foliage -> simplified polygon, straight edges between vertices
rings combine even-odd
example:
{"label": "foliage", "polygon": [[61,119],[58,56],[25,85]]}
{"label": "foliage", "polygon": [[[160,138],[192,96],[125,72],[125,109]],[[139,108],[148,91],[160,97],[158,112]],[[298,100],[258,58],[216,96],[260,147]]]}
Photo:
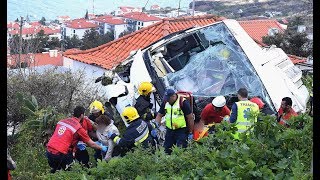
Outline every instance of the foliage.
{"label": "foliage", "polygon": [[[312,118],[306,115],[301,115],[292,119],[290,123],[291,128],[286,128],[278,124],[271,115],[262,117],[263,121],[255,124],[253,133],[247,136],[242,133],[240,142],[234,140],[232,134],[236,129],[235,125],[224,122],[216,127],[216,133],[207,137],[202,139],[199,143],[193,142],[185,149],[174,147],[171,155],[165,154],[163,148],[153,154],[148,149],[138,148],[133,152],[128,153],[124,158],[115,158],[107,163],[105,161],[99,162],[96,168],[91,168],[89,174],[96,179],[197,179],[296,179],[312,179],[312,173],[310,173],[311,158],[313,142],[312,129]],[[50,176],[54,179],[59,177],[59,174]],[[84,170],[78,174],[86,173]],[[303,127],[300,126],[303,121]]]}
{"label": "foliage", "polygon": [[60,72],[55,68],[52,68],[40,73],[31,70],[27,70],[28,74],[23,74],[11,72],[8,72],[7,81],[7,125],[15,128],[27,119],[20,108],[20,103],[17,98],[18,92],[23,93],[23,95],[27,97],[32,95],[38,98],[37,100],[39,108],[48,107],[50,106],[57,111],[65,114],[71,112],[76,105],[81,105],[87,108],[94,99],[100,99],[103,103],[104,99],[100,93],[103,87],[94,84],[94,80],[87,79],[83,71],[74,72],[70,71]]}
{"label": "foliage", "polygon": [[119,34],[119,38],[132,33],[134,31],[131,31],[127,30],[129,31],[124,31]]}
{"label": "foliage", "polygon": [[101,35],[100,35],[98,31],[97,32],[94,28],[90,28],[92,29],[86,31],[82,39],[83,43],[83,44],[80,49],[83,50],[93,48],[101,45],[111,41],[114,39],[113,33],[108,32],[108,33]]}
{"label": "foliage", "polygon": [[313,41],[311,41],[307,38],[307,34],[305,32],[301,33],[297,32],[297,29],[298,25],[302,25],[303,23],[302,18],[300,17],[296,17],[292,22],[291,20],[287,28],[284,33],[279,33],[273,36],[265,36],[262,38],[264,43],[268,45],[273,45],[273,44],[282,49],[288,54],[296,55],[302,57],[307,57],[311,55],[312,55],[313,49]]}
{"label": "foliage", "polygon": [[48,41],[48,43],[47,48],[52,49],[54,49],[58,47],[59,49],[61,45],[60,39],[59,41],[59,38],[55,37],[53,37],[53,39],[52,37],[50,41]]}
{"label": "foliage", "polygon": [[86,10],[86,13],[84,17],[85,19],[89,19],[88,12],[88,10]]}
{"label": "foliage", "polygon": [[20,92],[17,95],[18,100],[21,104],[22,112],[26,115],[27,119],[21,127],[19,132],[14,136],[14,145],[12,149],[12,153],[18,166],[16,170],[12,172],[13,176],[18,178],[14,179],[30,179],[31,177],[34,179],[43,179],[40,177],[48,172],[48,169],[46,157],[44,156],[45,150],[44,144],[47,140],[48,136],[51,136],[56,123],[59,119],[65,117],[63,114],[59,114],[50,107],[43,109],[39,109],[38,103],[35,97],[31,95],[31,98],[24,97]]}
{"label": "foliage", "polygon": [[39,22],[40,24],[45,25],[45,21],[46,21],[45,17],[42,17],[40,21]]}
{"label": "foliage", "polygon": [[66,36],[64,40],[62,41],[64,41],[64,45],[65,49],[67,49],[78,48],[82,46],[82,42],[77,35],[73,35],[71,38],[68,36]]}

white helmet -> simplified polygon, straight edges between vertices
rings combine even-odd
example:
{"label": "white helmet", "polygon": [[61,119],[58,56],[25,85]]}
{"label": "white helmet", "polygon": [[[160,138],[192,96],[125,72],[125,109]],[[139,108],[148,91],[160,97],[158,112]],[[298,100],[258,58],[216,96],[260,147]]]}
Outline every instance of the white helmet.
{"label": "white helmet", "polygon": [[212,103],[214,106],[219,108],[225,106],[226,102],[226,100],[224,96],[218,96],[212,100]]}

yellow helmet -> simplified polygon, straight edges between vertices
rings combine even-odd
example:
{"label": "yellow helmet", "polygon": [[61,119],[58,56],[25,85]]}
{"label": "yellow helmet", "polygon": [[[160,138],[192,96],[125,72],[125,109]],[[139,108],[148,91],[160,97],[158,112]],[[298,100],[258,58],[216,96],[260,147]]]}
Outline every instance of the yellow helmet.
{"label": "yellow helmet", "polygon": [[91,103],[89,107],[90,109],[90,113],[96,113],[101,111],[102,114],[104,114],[104,110],[105,112],[103,105],[100,101],[95,100],[95,101]]}
{"label": "yellow helmet", "polygon": [[140,117],[136,109],[137,108],[131,107],[125,107],[122,113],[122,115],[128,123],[129,123],[135,120]]}
{"label": "yellow helmet", "polygon": [[138,89],[138,93],[141,95],[147,96],[152,90],[153,86],[150,82],[143,82],[139,85]]}

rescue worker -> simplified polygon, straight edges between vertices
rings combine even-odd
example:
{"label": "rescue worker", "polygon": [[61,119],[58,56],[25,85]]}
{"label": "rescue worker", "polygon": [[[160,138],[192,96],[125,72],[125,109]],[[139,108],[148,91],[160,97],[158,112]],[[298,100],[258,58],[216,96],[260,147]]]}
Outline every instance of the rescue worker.
{"label": "rescue worker", "polygon": [[287,123],[288,120],[290,120],[290,118],[294,116],[298,116],[298,115],[294,110],[292,107],[292,99],[289,97],[285,97],[282,99],[281,106],[278,111],[278,116],[277,121],[280,122],[278,123],[287,127],[289,127],[289,125]]}
{"label": "rescue worker", "polygon": [[202,110],[201,115],[201,119],[204,123],[205,125],[213,123],[220,123],[223,119],[225,117],[230,115],[230,110],[226,105],[226,100],[224,96],[218,96],[214,98],[211,103],[206,105],[204,109]]}
{"label": "rescue worker", "polygon": [[234,103],[232,106],[231,112],[230,119],[229,118],[230,123],[237,123],[236,127],[238,129],[234,136],[235,139],[239,139],[239,133],[245,132],[248,129],[252,126],[254,122],[257,122],[257,116],[259,112],[259,108],[257,104],[252,102],[248,100],[248,93],[247,89],[243,88],[240,88],[237,93],[237,94],[239,101]]}
{"label": "rescue worker", "polygon": [[136,99],[136,102],[134,106],[137,110],[141,118],[147,121],[154,119],[154,115],[151,111],[153,104],[149,101],[151,100],[150,96],[153,89],[153,85],[149,82],[143,82],[139,85],[138,89],[138,93],[141,95]]}
{"label": "rescue worker", "polygon": [[[89,169],[89,155],[87,149],[86,151],[86,146],[84,142],[83,141],[79,141],[77,145],[74,150],[75,154],[75,159],[79,161],[79,163],[84,164],[86,168],[87,166]],[[94,138],[92,137],[96,138],[95,132],[96,128],[95,130],[96,127],[91,124],[94,123],[90,121],[86,115],[80,122],[81,126],[86,130],[89,136],[89,137]]]}
{"label": "rescue worker", "polygon": [[98,124],[96,134],[98,138],[98,141],[102,143],[104,145],[108,146],[108,150],[105,155],[104,153],[103,155],[105,160],[108,161],[111,159],[113,150],[115,145],[116,144],[112,141],[113,140],[108,138],[108,134],[109,132],[114,133],[117,135],[120,135],[120,133],[117,127],[113,124],[113,120],[111,120],[108,116],[104,115],[100,115],[96,120],[97,126]]}
{"label": "rescue worker", "polygon": [[[250,99],[250,101],[257,104],[261,113],[263,113],[265,115],[274,115],[275,113],[265,106],[265,103],[258,97],[254,97]],[[259,118],[258,119],[259,121]]]}
{"label": "rescue worker", "polygon": [[61,120],[57,123],[55,130],[49,141],[47,145],[47,149],[46,153],[48,160],[49,166],[52,168],[50,172],[54,174],[56,170],[64,169],[65,171],[73,161],[73,156],[72,152],[73,148],[77,145],[78,141],[81,140],[89,146],[95,149],[98,149],[106,152],[108,148],[107,146],[101,146],[92,141],[88,135],[85,129],[81,126],[80,122],[84,117],[85,108],[81,106],[78,106],[74,109],[73,116],[74,117]]}
{"label": "rescue worker", "polygon": [[131,107],[125,107],[122,113],[122,116],[126,121],[129,125],[126,129],[125,133],[124,133],[122,138],[120,138],[117,134],[112,132],[108,132],[108,138],[113,140],[113,141],[116,145],[112,154],[112,157],[118,156],[120,155],[121,157],[125,155],[128,151],[133,150],[133,146],[134,147],[141,143],[144,147],[148,147],[153,141],[150,135],[149,136],[149,131],[147,123],[141,119],[136,109],[135,108],[130,106]]}
{"label": "rescue worker", "polygon": [[92,102],[89,107],[90,111],[89,119],[93,121],[94,123],[96,118],[103,114],[108,116],[109,118],[113,120],[113,118],[111,114],[109,112],[105,111],[103,104],[99,101],[96,100]]}
{"label": "rescue worker", "polygon": [[160,124],[162,116],[165,116],[166,132],[164,145],[166,154],[171,154],[173,145],[182,146],[183,148],[187,147],[188,141],[189,140],[193,139],[194,120],[189,101],[184,98],[180,107],[180,95],[175,93],[174,89],[167,89],[164,96],[164,100],[161,105],[155,120],[158,128]]}
{"label": "rescue worker", "polygon": [[154,115],[154,114],[151,110],[153,106],[153,104],[149,101],[151,100],[150,96],[152,91],[154,90],[153,85],[149,82],[141,82],[138,88],[138,92],[140,95],[136,100],[136,102],[134,106],[137,110],[139,115],[148,125],[148,127],[150,131],[150,133],[153,139],[156,144],[159,144],[159,141],[157,135],[156,126],[152,125],[154,124],[149,122],[156,117]]}

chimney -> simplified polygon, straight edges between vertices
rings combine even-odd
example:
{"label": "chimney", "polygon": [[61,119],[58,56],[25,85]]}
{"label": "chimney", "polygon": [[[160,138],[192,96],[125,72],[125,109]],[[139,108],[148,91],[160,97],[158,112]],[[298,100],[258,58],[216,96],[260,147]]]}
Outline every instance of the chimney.
{"label": "chimney", "polygon": [[54,50],[49,50],[49,57],[54,57]]}

